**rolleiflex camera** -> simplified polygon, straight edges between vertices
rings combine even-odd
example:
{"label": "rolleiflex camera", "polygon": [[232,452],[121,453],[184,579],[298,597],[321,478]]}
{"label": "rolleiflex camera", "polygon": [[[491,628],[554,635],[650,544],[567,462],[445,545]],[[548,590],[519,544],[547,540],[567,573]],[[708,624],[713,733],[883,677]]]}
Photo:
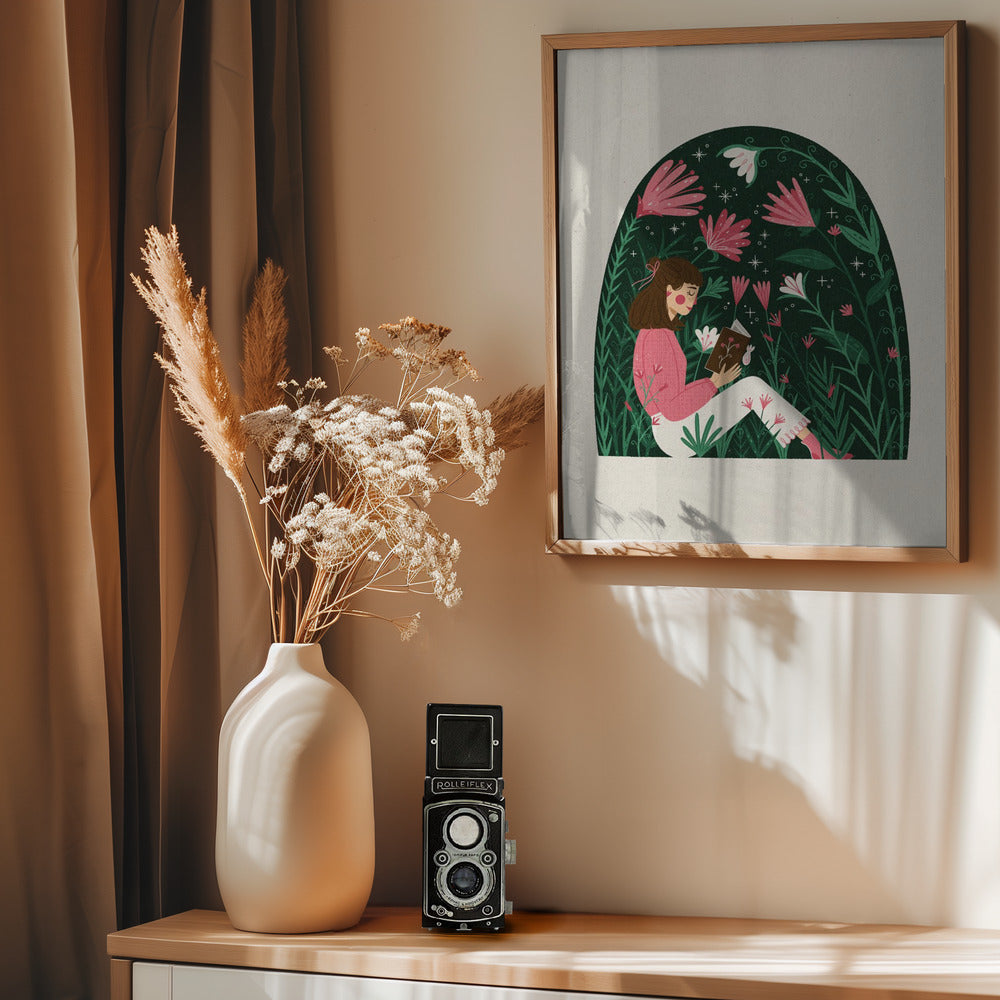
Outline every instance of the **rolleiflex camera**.
{"label": "rolleiflex camera", "polygon": [[507,827],[503,792],[502,759],[502,706],[478,705],[429,704],[427,711],[427,758],[423,808],[423,849],[424,863],[422,925],[429,928],[469,931],[502,930],[510,907],[505,898],[505,864],[514,864],[516,843],[505,839]]}

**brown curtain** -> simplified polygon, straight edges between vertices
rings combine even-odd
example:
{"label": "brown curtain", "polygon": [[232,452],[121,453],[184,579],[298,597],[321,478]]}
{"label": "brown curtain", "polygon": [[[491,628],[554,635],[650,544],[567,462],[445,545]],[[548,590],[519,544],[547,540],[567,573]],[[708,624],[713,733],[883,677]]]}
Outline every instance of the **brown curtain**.
{"label": "brown curtain", "polygon": [[[153,361],[159,334],[141,299],[126,286],[122,314],[122,410],[124,434],[124,505],[127,627],[126,720],[136,722],[127,742],[124,922],[129,924],[193,906],[220,906],[214,875],[215,763],[219,722],[234,694],[262,664],[269,640],[264,590],[237,499],[189,429],[176,416],[159,367]],[[144,227],[177,225],[193,284],[208,287],[210,319],[232,379],[238,384],[240,333],[250,284],[263,258],[272,257],[289,270],[295,366],[309,357],[299,131],[296,16],[292,4],[225,0],[188,5],[147,1],[128,3],[125,82],[123,270],[138,274]]]}
{"label": "brown curtain", "polygon": [[144,228],[176,224],[194,282],[208,287],[210,317],[237,386],[239,335],[249,285],[262,259],[270,256],[288,269],[293,368],[307,376],[310,353],[299,118],[298,28],[294,2],[245,0],[34,0],[5,7],[0,43],[0,361],[6,381],[0,402],[7,432],[3,435],[3,694],[0,705],[0,984],[9,998],[106,997],[105,935],[112,929],[194,906],[218,906],[214,872],[215,752],[220,719],[231,698],[262,663],[268,640],[264,599],[236,500],[175,413],[153,358],[159,332],[127,279],[139,269]]}
{"label": "brown curtain", "polygon": [[3,371],[0,502],[4,527],[0,725],[0,976],[4,995],[17,998],[94,996],[104,980],[103,937],[115,919],[113,816],[120,793],[121,740],[111,734],[120,720],[121,657],[114,443],[113,375],[112,212],[117,200],[110,187],[113,114],[106,71],[111,63],[106,47],[115,12],[101,0],[69,4],[44,0],[5,6],[0,43],[0,360]]}

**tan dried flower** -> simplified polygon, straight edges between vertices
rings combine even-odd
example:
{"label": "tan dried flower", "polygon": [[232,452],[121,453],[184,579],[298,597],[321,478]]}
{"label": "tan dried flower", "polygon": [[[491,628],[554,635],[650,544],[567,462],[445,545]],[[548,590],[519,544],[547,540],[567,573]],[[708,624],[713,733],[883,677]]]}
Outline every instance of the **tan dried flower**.
{"label": "tan dried flower", "polygon": [[286,353],[288,321],[284,305],[285,272],[268,259],[255,281],[252,301],[243,326],[243,355],[241,367],[243,382],[245,412],[269,409],[282,401],[282,392],[279,387],[289,376]]}
{"label": "tan dried flower", "polygon": [[392,623],[398,630],[402,641],[407,641],[413,637],[419,629],[421,618],[421,614],[418,612],[410,616],[393,620]]}
{"label": "tan dried flower", "polygon": [[487,406],[486,411],[490,414],[491,424],[495,434],[497,445],[509,452],[526,444],[521,437],[528,426],[540,419],[544,411],[544,388],[522,386],[508,394],[496,398]]}
{"label": "tan dried flower", "polygon": [[240,423],[238,408],[221,360],[221,353],[208,321],[205,288],[195,299],[180,249],[176,228],[172,227],[166,236],[153,227],[147,230],[142,256],[150,277],[148,283],[131,274],[132,282],[160,323],[163,331],[164,353],[155,356],[165,371],[180,414],[194,429],[245,501],[246,497],[242,479],[246,442]]}
{"label": "tan dried flower", "polygon": [[348,363],[343,349],[338,346],[325,346],[321,350],[339,367]]}
{"label": "tan dried flower", "polygon": [[[151,282],[132,280],[164,328],[163,364],[182,415],[190,423],[240,492],[271,598],[272,631],[275,641],[314,642],[343,615],[382,617],[354,606],[367,589],[432,595],[449,607],[462,598],[455,568],[461,549],[458,541],[438,527],[425,508],[439,492],[485,505],[496,484],[506,447],[516,447],[519,433],[541,413],[541,390],[522,389],[494,401],[490,410],[481,410],[473,398],[449,391],[459,380],[480,378],[463,351],[441,347],[450,329],[410,317],[379,327],[385,343],[364,327],[355,334],[357,353],[345,387],[328,403],[318,397],[326,382],[314,376],[302,384],[288,377],[286,350],[288,323],[283,304],[284,272],[268,260],[257,279],[243,330],[244,414],[240,412],[221,364],[220,353],[208,323],[205,291],[194,298],[174,230],[166,237],[151,228],[143,254]],[[348,390],[371,363],[392,358],[401,368],[398,398],[392,402]],[[245,452],[250,446],[260,453],[263,480],[254,483],[264,515],[263,530],[252,513],[243,484]],[[405,641],[417,630],[420,615],[389,619]],[[468,473],[479,482],[465,497],[457,494],[457,483]],[[324,348],[338,369],[348,364],[340,347]]]}

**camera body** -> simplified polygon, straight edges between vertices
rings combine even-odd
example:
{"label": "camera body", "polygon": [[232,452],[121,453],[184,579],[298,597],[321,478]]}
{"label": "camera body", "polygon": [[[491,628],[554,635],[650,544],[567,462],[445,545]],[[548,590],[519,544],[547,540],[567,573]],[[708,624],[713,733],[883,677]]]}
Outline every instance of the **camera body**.
{"label": "camera body", "polygon": [[431,703],[427,709],[427,751],[423,805],[423,889],[422,926],[429,928],[464,931],[502,931],[509,906],[505,898],[505,864],[514,862],[514,842],[505,839],[507,829],[502,766],[502,706]]}

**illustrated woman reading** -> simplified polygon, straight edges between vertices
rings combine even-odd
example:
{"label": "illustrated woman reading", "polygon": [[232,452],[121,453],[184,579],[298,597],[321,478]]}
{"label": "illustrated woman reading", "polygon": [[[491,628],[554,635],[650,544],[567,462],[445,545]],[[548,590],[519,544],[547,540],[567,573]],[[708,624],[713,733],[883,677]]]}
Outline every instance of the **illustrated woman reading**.
{"label": "illustrated woman reading", "polygon": [[638,398],[651,419],[653,436],[658,446],[667,456],[692,458],[696,453],[683,440],[695,440],[695,416],[703,434],[713,416],[712,431],[726,432],[752,413],[759,419],[782,447],[786,447],[798,436],[814,458],[836,459],[808,428],[809,420],[757,375],[742,378],[739,363],[704,378],[686,382],[687,358],[677,336],[684,326],[683,319],[693,308],[704,279],[698,268],[683,258],[651,258],[646,265],[652,275],[633,301],[629,311],[629,324],[638,331],[633,358],[633,377]]}

